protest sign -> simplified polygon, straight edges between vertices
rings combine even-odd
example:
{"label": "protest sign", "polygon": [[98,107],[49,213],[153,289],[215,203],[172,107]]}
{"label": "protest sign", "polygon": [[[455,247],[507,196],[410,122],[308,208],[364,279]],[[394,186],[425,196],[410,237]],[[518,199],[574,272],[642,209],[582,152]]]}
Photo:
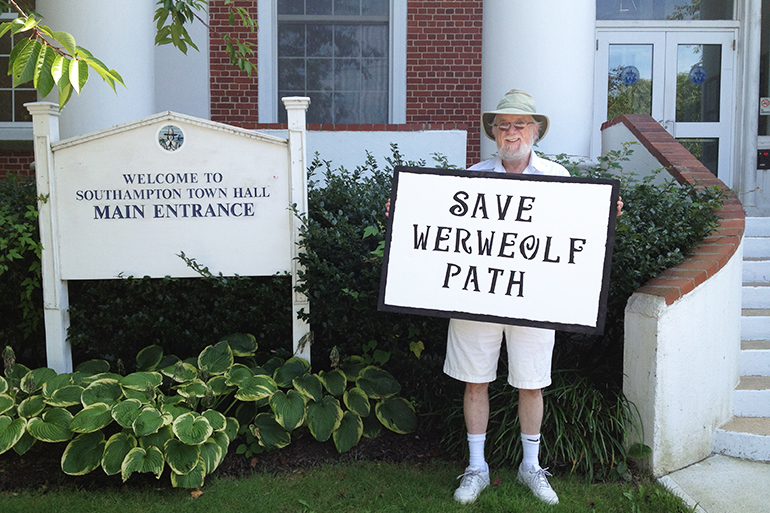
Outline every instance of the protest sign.
{"label": "protest sign", "polygon": [[406,167],[396,167],[387,230],[379,303],[379,310],[487,321],[588,333],[602,333],[604,324],[619,185],[617,180],[527,175]]}

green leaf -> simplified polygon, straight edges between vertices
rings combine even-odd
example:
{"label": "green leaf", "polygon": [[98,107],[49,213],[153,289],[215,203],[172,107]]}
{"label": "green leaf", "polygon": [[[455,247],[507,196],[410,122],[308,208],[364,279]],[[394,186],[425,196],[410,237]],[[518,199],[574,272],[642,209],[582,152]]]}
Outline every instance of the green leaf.
{"label": "green leaf", "polygon": [[162,369],[161,372],[175,381],[180,383],[192,380],[198,377],[198,369],[191,364],[180,360],[175,363],[175,364]]}
{"label": "green leaf", "polygon": [[292,386],[293,380],[306,374],[310,369],[310,364],[304,359],[297,357],[293,357],[288,360],[279,368],[274,373],[273,378],[278,386],[284,388]]}
{"label": "green leaf", "polygon": [[374,366],[368,366],[361,371],[360,376],[357,381],[357,386],[362,389],[366,393],[368,397],[378,399],[390,397],[399,393],[401,389],[400,384],[391,374],[384,370]]}
{"label": "green leaf", "polygon": [[237,419],[232,417],[226,417],[226,426],[223,432],[226,434],[230,442],[234,441],[237,438],[240,425]]}
{"label": "green leaf", "polygon": [[267,398],[277,391],[277,386],[273,379],[267,376],[253,376],[244,380],[239,386],[238,392],[235,394],[235,398],[241,401],[257,401],[261,399]]}
{"label": "green leaf", "polygon": [[106,360],[100,359],[93,359],[91,360],[85,361],[80,364],[75,368],[75,372],[79,372],[81,373],[95,375],[109,372],[110,368],[110,364]]}
{"label": "green leaf", "polygon": [[227,394],[233,391],[233,388],[227,383],[227,379],[224,375],[220,375],[212,378],[207,381],[206,384],[207,387],[214,396],[219,396]]}
{"label": "green leaf", "polygon": [[166,424],[166,420],[160,411],[154,408],[145,406],[143,410],[141,411],[132,424],[132,429],[137,437],[143,437],[155,433]]}
{"label": "green leaf", "polygon": [[111,407],[103,403],[95,403],[87,406],[74,416],[69,426],[70,430],[76,433],[91,433],[100,430],[110,424],[113,420],[111,413]]}
{"label": "green leaf", "polygon": [[40,390],[47,381],[57,376],[55,371],[49,368],[38,368],[29,372],[21,379],[20,386],[21,390],[30,395]]}
{"label": "green leaf", "polygon": [[339,453],[346,452],[353,447],[358,444],[363,433],[363,423],[360,417],[354,412],[349,411],[344,413],[338,429],[334,431],[333,436],[334,443]]}
{"label": "green leaf", "polygon": [[13,450],[19,455],[23,455],[31,449],[38,440],[31,435],[30,435],[28,431],[25,431],[21,439],[13,446]]}
{"label": "green leaf", "polygon": [[200,447],[197,445],[188,445],[178,440],[172,438],[166,442],[164,449],[166,461],[171,469],[178,474],[186,474],[193,470],[198,463],[200,455]]}
{"label": "green leaf", "polygon": [[203,486],[206,473],[203,460],[199,460],[195,468],[185,474],[180,474],[173,471],[170,476],[171,478],[172,486],[176,488],[199,488]]}
{"label": "green leaf", "polygon": [[308,427],[312,435],[319,441],[324,442],[328,440],[334,430],[338,428],[342,419],[343,413],[338,400],[331,396],[324,396],[321,402],[311,401],[307,407],[307,421]]}
{"label": "green leaf", "polygon": [[304,395],[294,390],[289,390],[287,394],[279,390],[269,398],[269,403],[277,422],[288,431],[292,431],[304,423],[306,402]]}
{"label": "green leaf", "polygon": [[16,445],[22,438],[25,432],[27,421],[22,418],[12,419],[8,416],[2,415],[0,418],[0,454],[4,453]]}
{"label": "green leaf", "polygon": [[81,396],[81,402],[83,406],[87,406],[91,404],[102,403],[112,406],[118,402],[123,396],[123,391],[117,379],[109,378],[102,378],[93,382],[84,389]]}
{"label": "green leaf", "polygon": [[275,419],[272,414],[263,412],[257,415],[252,426],[252,434],[258,438],[260,445],[267,448],[282,448],[286,446],[290,443],[291,439],[290,433],[283,428]]}
{"label": "green leaf", "polygon": [[207,371],[209,375],[216,375],[223,374],[228,371],[234,362],[234,356],[232,351],[227,342],[221,341],[215,345],[206,347],[200,354],[198,358],[198,365],[199,369]]}
{"label": "green leaf", "polygon": [[366,438],[373,439],[377,437],[380,433],[382,429],[382,423],[378,419],[374,411],[371,411],[370,415],[366,417],[362,418],[363,424],[363,434]]}
{"label": "green leaf", "polygon": [[70,63],[69,72],[69,80],[71,85],[77,94],[79,95],[89,76],[89,68],[86,62],[81,59],[75,59]]}
{"label": "green leaf", "polygon": [[83,387],[76,385],[68,385],[53,391],[50,398],[46,399],[44,398],[46,404],[57,407],[67,407],[81,404],[81,400],[84,389]]}
{"label": "green leaf", "polygon": [[218,411],[209,409],[203,412],[202,416],[206,418],[214,431],[216,432],[223,431],[226,427],[226,419],[224,415]]}
{"label": "green leaf", "polygon": [[376,416],[385,427],[397,433],[402,434],[410,433],[415,431],[417,427],[417,417],[412,404],[405,399],[400,397],[393,397],[378,402],[375,407]]}
{"label": "green leaf", "polygon": [[251,369],[242,364],[234,364],[225,374],[226,382],[228,386],[238,385],[247,378],[254,376],[254,374]]}
{"label": "green leaf", "polygon": [[180,441],[187,445],[201,445],[212,435],[214,431],[207,418],[196,413],[192,412],[180,416],[175,419],[172,425],[173,432],[178,437]]}
{"label": "green leaf", "polygon": [[333,370],[327,373],[323,371],[319,372],[319,378],[328,392],[336,397],[342,396],[347,386],[347,379],[342,371],[338,370]]}
{"label": "green leaf", "polygon": [[249,357],[255,355],[257,348],[257,342],[255,337],[250,334],[237,333],[225,336],[221,339],[224,341],[230,346],[234,356],[239,357]]}
{"label": "green leaf", "polygon": [[55,85],[55,81],[52,75],[52,66],[57,54],[51,47],[44,46],[39,53],[33,77],[33,85],[38,91],[40,96],[44,97],[48,95]]}
{"label": "green leaf", "polygon": [[73,417],[69,411],[63,408],[53,408],[43,413],[42,417],[36,417],[29,420],[27,427],[27,431],[35,438],[44,442],[51,443],[61,442],[70,440],[74,434],[68,429]]}
{"label": "green leaf", "polygon": [[2,393],[0,396],[0,414],[7,412],[12,409],[15,405],[15,399],[8,394]]}
{"label": "green leaf", "polygon": [[43,397],[39,395],[35,395],[25,399],[18,405],[17,410],[19,417],[29,418],[36,417],[42,413],[46,406],[43,400]]}
{"label": "green leaf", "polygon": [[100,466],[105,444],[104,435],[99,431],[91,433],[86,433],[79,435],[68,444],[62,456],[61,463],[61,467],[63,472],[69,475],[83,475],[88,473]]}
{"label": "green leaf", "polygon": [[648,446],[642,443],[635,443],[629,447],[627,454],[629,458],[642,460],[648,457],[652,454],[652,449]]}
{"label": "green leaf", "polygon": [[308,398],[316,402],[322,401],[323,393],[323,386],[319,377],[314,374],[308,374],[297,378],[292,383],[297,390]]}
{"label": "green leaf", "polygon": [[138,399],[127,399],[120,402],[113,407],[111,413],[113,418],[118,424],[124,428],[131,428],[134,422],[141,412],[144,404]]}
{"label": "green leaf", "polygon": [[[11,54],[10,61],[12,64],[13,88],[26,83],[33,79],[38,56],[43,46],[41,42],[31,39],[26,39],[14,46]],[[15,51],[19,48],[18,52]]]}
{"label": "green leaf", "polygon": [[4,394],[8,391],[10,387],[6,379],[2,377],[0,377],[0,394]]}
{"label": "green leaf", "polygon": [[174,387],[178,394],[186,398],[203,398],[208,394],[209,390],[206,384],[201,380],[196,378],[196,379]]}
{"label": "green leaf", "polygon": [[[201,450],[201,458],[204,463],[204,467],[206,474],[211,474],[220,464],[224,459],[229,442],[226,435],[223,433],[215,433],[214,435],[200,446]],[[218,434],[221,439],[218,444],[218,442],[216,437]],[[225,444],[223,449],[222,440]]]}
{"label": "green leaf", "polygon": [[104,452],[102,458],[101,465],[104,471],[108,475],[114,475],[120,473],[122,469],[124,460],[131,450],[137,447],[137,439],[130,434],[123,432],[112,435],[105,444]]}
{"label": "green leaf", "polygon": [[77,46],[74,37],[70,34],[66,32],[57,31],[52,33],[53,38],[58,42],[64,47],[71,57],[75,56]]}
{"label": "green leaf", "polygon": [[162,383],[163,377],[159,372],[136,372],[123,377],[120,381],[121,387],[139,391],[143,391],[157,387]]}
{"label": "green leaf", "polygon": [[151,345],[144,348],[136,355],[137,371],[155,371],[162,360],[164,352],[162,347],[158,345]]}
{"label": "green leaf", "polygon": [[154,473],[157,479],[161,477],[165,464],[163,453],[158,447],[150,446],[146,448],[142,447],[136,447],[128,452],[121,465],[121,476],[124,483],[134,472],[145,473]]}
{"label": "green leaf", "polygon": [[155,433],[143,436],[138,440],[141,447],[148,449],[151,447],[156,447],[162,451],[168,441],[174,438],[174,435],[170,425],[166,425],[161,428]]}
{"label": "green leaf", "polygon": [[69,100],[72,94],[73,89],[68,80],[61,80],[56,84],[58,84],[59,96],[58,95],[59,111],[63,108]]}
{"label": "green leaf", "polygon": [[357,413],[360,417],[364,418],[369,416],[371,408],[370,399],[362,389],[358,387],[354,387],[345,392],[343,398],[343,402],[348,409]]}

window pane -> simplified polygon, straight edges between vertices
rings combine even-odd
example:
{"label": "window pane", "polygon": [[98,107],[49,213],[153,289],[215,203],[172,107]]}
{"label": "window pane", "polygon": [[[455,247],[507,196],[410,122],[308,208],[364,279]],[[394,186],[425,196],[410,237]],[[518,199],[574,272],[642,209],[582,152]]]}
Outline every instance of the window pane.
{"label": "window pane", "polygon": [[734,20],[733,11],[734,0],[596,0],[597,20]]}
{"label": "window pane", "polygon": [[361,88],[361,78],[360,59],[339,59],[335,61],[335,91],[359,91]]}
{"label": "window pane", "polygon": [[710,138],[706,139],[676,139],[680,143],[710,171],[717,176],[718,168],[719,146],[719,140],[715,138]]}
{"label": "window pane", "polygon": [[278,64],[278,83],[279,89],[304,91],[306,85],[305,81],[306,73],[304,59],[295,58],[293,59],[279,59]]}
{"label": "window pane", "polygon": [[720,105],[721,59],[721,45],[678,45],[677,62],[676,122],[718,122]]}
{"label": "window pane", "polygon": [[13,95],[12,91],[0,91],[0,122],[13,122]]}
{"label": "window pane", "polygon": [[759,97],[760,107],[758,133],[761,136],[770,135],[770,2],[763,1],[762,6],[761,29],[760,59],[759,66]]}
{"label": "window pane", "polygon": [[330,91],[334,89],[334,68],[332,59],[307,59],[307,91]]}
{"label": "window pane", "polygon": [[335,123],[332,112],[333,106],[333,93],[311,93],[308,95],[312,100],[307,112],[307,117],[308,123]]}
{"label": "window pane", "polygon": [[329,15],[333,14],[332,5],[332,0],[308,0],[307,5],[307,14],[312,15]]}
{"label": "window pane", "polygon": [[304,14],[304,0],[278,0],[277,5],[277,10],[278,14]]}
{"label": "window pane", "polygon": [[388,0],[363,0],[362,4],[362,14],[367,15],[388,15],[389,5]]}
{"label": "window pane", "polygon": [[383,119],[387,119],[388,115],[387,108],[388,108],[387,95],[387,91],[382,92],[368,92],[362,93],[362,102],[361,123],[381,123]]}
{"label": "window pane", "polygon": [[32,116],[24,105],[25,103],[36,102],[37,100],[37,94],[35,90],[17,90],[15,93],[15,117],[14,121],[19,122],[32,122]]}
{"label": "window pane", "polygon": [[361,69],[362,77],[362,91],[377,91],[388,92],[388,63],[387,59],[363,59]]}
{"label": "window pane", "polygon": [[305,53],[305,25],[301,24],[279,24],[278,29],[278,53],[280,57],[304,57]]}
{"label": "window pane", "polygon": [[651,114],[652,98],[652,79],[653,45],[619,44],[609,45],[608,94],[607,119],[610,120],[622,114]]}
{"label": "window pane", "polygon": [[5,72],[8,70],[9,57],[5,56],[0,57],[0,70],[3,70],[0,73],[0,88],[12,88],[12,77]]}
{"label": "window pane", "polygon": [[335,25],[334,30],[334,51],[335,57],[360,57],[360,49],[361,27],[357,26]]}
{"label": "window pane", "polygon": [[334,0],[334,15],[360,15],[360,0]]}
{"label": "window pane", "polygon": [[388,33],[387,26],[381,25],[368,25],[361,28],[362,55],[365,57],[383,57],[387,55],[388,49]]}
{"label": "window pane", "polygon": [[322,56],[329,57],[333,55],[334,46],[333,39],[334,34],[331,25],[317,25],[307,24],[308,56],[318,57]]}
{"label": "window pane", "polygon": [[364,121],[361,118],[359,109],[360,99],[360,93],[354,92],[346,92],[342,93],[334,93],[334,115],[335,123],[359,123]]}

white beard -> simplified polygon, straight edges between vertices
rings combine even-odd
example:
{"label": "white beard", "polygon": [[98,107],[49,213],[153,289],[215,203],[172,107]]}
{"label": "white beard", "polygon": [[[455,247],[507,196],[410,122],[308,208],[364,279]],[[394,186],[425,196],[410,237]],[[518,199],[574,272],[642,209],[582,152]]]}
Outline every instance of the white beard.
{"label": "white beard", "polygon": [[528,145],[521,143],[517,150],[511,149],[505,146],[498,147],[498,156],[504,161],[515,161],[522,160],[529,157],[533,145]]}

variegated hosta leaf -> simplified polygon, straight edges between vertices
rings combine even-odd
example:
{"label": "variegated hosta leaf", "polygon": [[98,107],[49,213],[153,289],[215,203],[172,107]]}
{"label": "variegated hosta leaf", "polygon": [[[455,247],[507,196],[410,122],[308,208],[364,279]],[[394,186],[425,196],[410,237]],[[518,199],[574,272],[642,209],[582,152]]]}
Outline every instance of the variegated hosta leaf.
{"label": "variegated hosta leaf", "polygon": [[103,378],[95,381],[88,385],[82,393],[81,398],[81,402],[83,406],[87,406],[91,404],[102,403],[112,406],[118,402],[123,396],[123,391],[117,379],[109,378]]}
{"label": "variegated hosta leaf", "polygon": [[231,442],[237,438],[240,425],[237,419],[232,417],[227,417],[226,422],[226,426],[223,432],[227,435],[228,440]]}
{"label": "variegated hosta leaf", "polygon": [[332,396],[324,396],[321,402],[311,401],[307,407],[307,421],[308,427],[312,435],[319,441],[324,442],[329,439],[333,431],[339,427],[343,413],[338,401]]}
{"label": "variegated hosta leaf", "polygon": [[226,381],[227,385],[231,386],[235,385],[239,385],[244,379],[252,377],[254,374],[251,369],[246,366],[242,364],[234,364],[225,374]]}
{"label": "variegated hosta leaf", "polygon": [[290,433],[285,430],[280,424],[278,424],[272,414],[266,413],[260,413],[255,418],[254,423],[251,427],[252,434],[258,438],[260,445],[267,448],[282,448],[288,445],[291,440]]}
{"label": "variegated hosta leaf", "polygon": [[73,434],[69,428],[69,426],[73,418],[72,414],[67,410],[63,408],[53,408],[43,413],[42,417],[36,417],[29,420],[27,427],[27,431],[35,438],[48,443],[53,443],[66,441],[71,439]]}
{"label": "variegated hosta leaf", "polygon": [[29,368],[17,362],[11,366],[5,369],[5,377],[10,387],[19,387],[21,380],[30,370]]}
{"label": "variegated hosta leaf", "polygon": [[274,380],[267,376],[253,376],[240,383],[238,392],[235,394],[235,398],[241,401],[257,401],[264,398],[267,398],[277,390],[277,386]]}
{"label": "variegated hosta leaf", "polygon": [[393,431],[400,434],[410,433],[416,430],[417,426],[417,418],[412,404],[405,399],[400,397],[392,397],[378,402],[375,407],[375,412],[377,417],[384,426]]}
{"label": "variegated hosta leaf", "polygon": [[136,357],[137,367],[138,371],[155,371],[163,358],[163,347],[156,345],[152,345],[140,350]]}
{"label": "variegated hosta leaf", "polygon": [[72,379],[74,384],[77,384],[87,388],[91,384],[101,380],[112,380],[118,382],[122,379],[122,376],[118,374],[109,372],[96,374],[85,374],[80,372],[72,373]]}
{"label": "variegated hosta leaf", "polygon": [[173,365],[166,367],[161,370],[161,373],[171,378],[176,382],[181,383],[192,380],[198,377],[198,369],[193,365],[187,362],[179,361]]}
{"label": "variegated hosta leaf", "polygon": [[264,372],[265,372],[272,377],[275,371],[279,368],[284,364],[284,360],[277,356],[273,356],[266,362],[261,366]]}
{"label": "variegated hosta leaf", "polygon": [[329,372],[320,371],[319,376],[324,386],[329,393],[336,397],[340,397],[344,392],[347,386],[347,378],[343,372],[339,370],[333,370]]}
{"label": "variegated hosta leaf", "polygon": [[174,438],[174,435],[170,425],[166,425],[161,428],[155,433],[139,438],[139,443],[141,447],[148,449],[153,446],[156,447],[162,451],[164,449],[165,445],[170,439]]}
{"label": "variegated hosta leaf", "polygon": [[382,429],[382,424],[377,417],[373,409],[372,409],[369,416],[362,418],[363,424],[363,436],[367,438],[372,439],[376,438],[380,433]]}
{"label": "variegated hosta leaf", "polygon": [[197,378],[183,384],[174,387],[180,395],[186,398],[202,398],[206,396],[209,390],[206,384],[201,380]]}
{"label": "variegated hosta leaf", "polygon": [[140,391],[126,388],[123,388],[124,397],[127,399],[135,399],[139,401],[144,404],[148,404],[153,403],[156,398],[158,394],[158,390],[155,388]]}
{"label": "variegated hosta leaf", "polygon": [[100,430],[110,424],[113,420],[111,413],[111,407],[103,403],[95,403],[87,406],[76,414],[70,423],[70,430],[76,433],[91,433]]}
{"label": "variegated hosta leaf", "polygon": [[221,375],[213,377],[206,382],[207,387],[214,396],[220,396],[229,393],[233,390],[232,386],[228,384],[227,379],[224,375]]}
{"label": "variegated hosta leaf", "polygon": [[222,341],[212,346],[207,346],[200,354],[198,358],[198,365],[199,369],[204,370],[210,375],[218,375],[223,374],[228,371],[234,362],[234,356],[232,351],[227,342]]}
{"label": "variegated hosta leaf", "polygon": [[44,399],[47,405],[58,407],[68,407],[82,404],[81,401],[82,395],[84,388],[78,385],[73,384],[64,386],[53,391],[49,397]]}
{"label": "variegated hosta leaf", "polygon": [[95,432],[80,434],[71,441],[67,446],[62,456],[61,463],[62,471],[69,475],[83,475],[88,473],[97,468],[101,463],[105,443],[104,436],[99,430]]}
{"label": "variegated hosta leaf", "polygon": [[143,407],[143,403],[137,399],[127,399],[115,405],[112,409],[112,417],[121,427],[126,428],[132,427],[133,423],[140,413]]}
{"label": "variegated hosta leaf", "polygon": [[318,376],[314,374],[307,374],[293,380],[293,387],[306,397],[316,402],[322,401],[323,393],[323,386]]}
{"label": "variegated hosta leaf", "polygon": [[13,446],[13,450],[19,455],[23,455],[32,448],[37,441],[37,439],[30,435],[28,431],[25,431],[21,439]]}
{"label": "variegated hosta leaf", "polygon": [[56,376],[56,372],[52,369],[48,368],[38,368],[29,372],[21,379],[20,386],[21,390],[30,395],[36,392],[42,388],[46,381]]}
{"label": "variegated hosta leaf", "polygon": [[269,402],[271,408],[274,414],[276,421],[288,431],[292,431],[301,425],[305,419],[305,411],[306,403],[305,396],[295,390],[289,390],[287,394],[279,390],[270,397]]}
{"label": "variegated hosta leaf", "polygon": [[222,337],[222,340],[226,342],[230,347],[234,356],[239,357],[249,357],[255,355],[257,348],[257,343],[256,338],[250,334],[235,333]]}
{"label": "variegated hosta leaf", "polygon": [[165,403],[161,405],[161,412],[170,415],[172,420],[173,420],[182,415],[193,411],[184,403],[175,404],[169,403],[167,404]]}
{"label": "variegated hosta leaf", "polygon": [[309,372],[310,368],[310,364],[304,359],[297,357],[292,357],[287,360],[280,368],[276,369],[273,375],[273,378],[278,386],[284,388],[292,386],[292,381],[297,378]]}
{"label": "variegated hosta leaf", "polygon": [[13,408],[16,404],[14,398],[9,395],[4,393],[0,393],[0,414],[7,412]]}
{"label": "variegated hosta leaf", "polygon": [[215,410],[207,410],[202,413],[202,416],[206,418],[215,432],[221,431],[225,429],[226,425],[226,420],[225,416],[221,413]]}
{"label": "variegated hosta leaf", "polygon": [[45,399],[50,398],[54,391],[65,386],[73,385],[71,374],[59,374],[47,380],[43,385],[42,393]]}
{"label": "variegated hosta leaf", "polygon": [[135,372],[124,377],[120,380],[120,384],[125,388],[140,391],[145,391],[159,386],[162,382],[163,376],[158,372]]}
{"label": "variegated hosta leaf", "polygon": [[363,418],[369,415],[371,407],[370,399],[362,389],[358,387],[354,387],[344,392],[343,400],[346,407],[350,410],[356,412],[359,416]]}
{"label": "variegated hosta leaf", "polygon": [[397,380],[391,374],[384,370],[374,366],[370,366],[363,369],[357,382],[357,386],[363,390],[371,398],[380,399],[393,396],[400,392],[401,387]]}
{"label": "variegated hosta leaf", "polygon": [[351,357],[346,361],[342,364],[340,368],[346,376],[349,381],[357,381],[361,373],[367,366],[359,357]]}
{"label": "variegated hosta leaf", "polygon": [[165,418],[161,412],[154,408],[145,406],[132,423],[132,428],[136,437],[143,437],[155,433],[166,424]]}
{"label": "variegated hosta leaf", "polygon": [[[216,440],[213,435],[210,439],[200,446],[201,450],[201,458],[204,463],[204,467],[206,474],[211,474],[219,465],[223,460],[226,453],[226,445],[224,451],[221,445]],[[220,435],[227,441],[227,437],[222,433],[216,433]]]}
{"label": "variegated hosta leaf", "polygon": [[20,417],[30,418],[38,416],[42,413],[46,406],[41,395],[35,395],[25,399],[18,404],[17,410]]}
{"label": "variegated hosta leaf", "polygon": [[172,472],[170,476],[171,478],[172,486],[176,488],[199,488],[203,486],[206,473],[204,466],[205,466],[204,461],[200,460],[199,461],[195,468],[185,474],[183,474]]}
{"label": "variegated hosta leaf", "polygon": [[93,359],[81,363],[75,368],[75,372],[78,372],[86,374],[95,375],[101,374],[109,372],[110,368],[110,364],[106,360],[98,359]]}
{"label": "variegated hosta leaf", "polygon": [[136,438],[129,434],[124,432],[113,434],[105,444],[104,452],[101,463],[102,468],[107,475],[114,475],[121,472],[124,460],[130,451],[138,446]]}
{"label": "variegated hosta leaf", "polygon": [[7,380],[4,378],[0,376],[0,393],[4,394],[4,393],[8,392],[8,391],[10,387]]}
{"label": "variegated hosta leaf", "polygon": [[150,446],[146,448],[140,447],[136,447],[130,450],[123,460],[120,468],[123,483],[135,472],[144,473],[154,473],[157,480],[161,477],[165,464],[163,453],[157,446]]}
{"label": "variegated hosta leaf", "polygon": [[174,433],[182,443],[189,445],[201,445],[209,438],[214,431],[207,418],[193,412],[191,412],[180,416],[175,419],[172,425],[172,429]]}
{"label": "variegated hosta leaf", "polygon": [[363,423],[360,417],[352,411],[348,411],[344,413],[341,423],[338,428],[334,431],[333,436],[334,443],[339,453],[346,452],[353,447],[358,444],[363,433]]}
{"label": "variegated hosta leaf", "polygon": [[27,423],[25,419],[21,418],[17,418],[14,420],[7,416],[3,415],[0,418],[0,455],[15,446],[23,437]]}
{"label": "variegated hosta leaf", "polygon": [[197,445],[188,445],[178,440],[172,438],[166,442],[164,453],[168,464],[173,471],[178,474],[186,474],[193,470],[198,463],[200,455],[200,447]]}

